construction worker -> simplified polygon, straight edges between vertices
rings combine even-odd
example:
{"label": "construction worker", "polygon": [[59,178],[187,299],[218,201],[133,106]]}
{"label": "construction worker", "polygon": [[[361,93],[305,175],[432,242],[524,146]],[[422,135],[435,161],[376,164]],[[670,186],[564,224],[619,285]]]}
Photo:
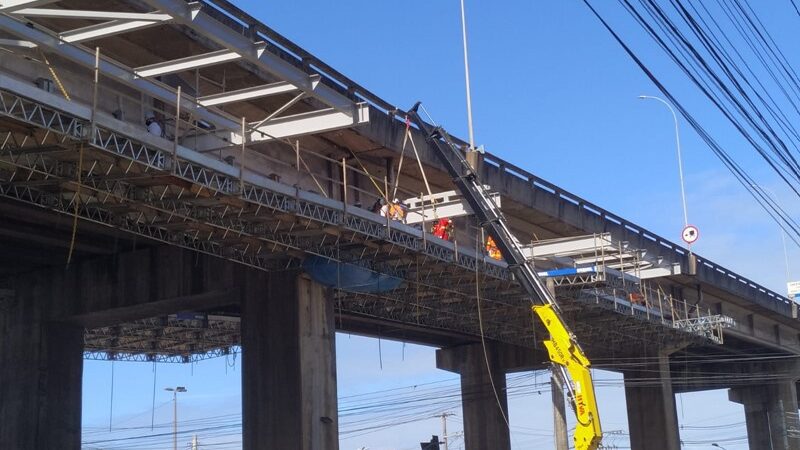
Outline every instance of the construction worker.
{"label": "construction worker", "polygon": [[486,240],[486,247],[485,245],[486,253],[493,259],[498,260],[502,260],[502,255],[500,251],[492,237],[488,236]]}
{"label": "construction worker", "polygon": [[646,303],[644,295],[640,292],[632,292],[628,294],[628,300],[634,304],[642,305]]}
{"label": "construction worker", "polygon": [[454,230],[453,221],[448,218],[441,218],[434,224],[430,232],[435,236],[445,240],[449,241],[453,235]]}
{"label": "construction worker", "polygon": [[382,216],[386,216],[386,212],[384,211],[385,201],[383,198],[378,198],[371,208],[370,211],[374,213],[379,214]]}
{"label": "construction worker", "polygon": [[396,198],[389,204],[384,206],[386,209],[386,213],[383,213],[384,209],[382,207],[382,215],[387,216],[393,220],[402,221],[404,222],[409,207],[402,202]]}
{"label": "construction worker", "polygon": [[149,112],[145,120],[145,124],[147,129],[149,133],[155,135],[159,137],[164,137],[163,132],[163,128],[156,118],[153,112]]}

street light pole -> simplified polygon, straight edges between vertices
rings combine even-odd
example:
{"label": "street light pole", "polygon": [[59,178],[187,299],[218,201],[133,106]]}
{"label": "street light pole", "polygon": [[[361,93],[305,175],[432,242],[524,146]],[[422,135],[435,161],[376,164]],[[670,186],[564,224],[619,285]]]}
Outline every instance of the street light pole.
{"label": "street light pole", "polygon": [[173,450],[178,450],[177,437],[177,393],[182,393],[187,392],[186,388],[182,386],[178,386],[174,388],[165,388],[165,391],[173,392]]}
{"label": "street light pole", "polygon": [[467,40],[467,29],[466,24],[464,0],[460,1],[461,14],[462,36],[464,59],[466,93],[467,114],[468,118],[469,151],[474,151],[475,149],[472,114],[470,79]]}
{"label": "street light pole", "polygon": [[677,154],[679,177],[680,181],[681,197],[683,210],[684,226],[688,226],[688,215],[685,194],[683,170],[682,158],[679,131],[679,126],[677,116],[672,106],[666,101],[659,97],[643,95],[640,95],[639,98],[644,100],[649,99],[656,100],[662,103],[669,109],[673,116],[674,122],[676,142],[676,150]]}
{"label": "street light pole", "polygon": [[726,448],[716,443],[715,443],[710,444],[714,447],[720,448],[722,450],[727,450]]}

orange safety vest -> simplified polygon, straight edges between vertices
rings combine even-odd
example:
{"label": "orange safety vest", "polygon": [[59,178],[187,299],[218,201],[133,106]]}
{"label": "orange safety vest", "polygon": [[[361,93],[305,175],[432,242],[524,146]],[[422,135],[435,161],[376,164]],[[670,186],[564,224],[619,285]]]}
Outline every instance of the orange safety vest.
{"label": "orange safety vest", "polygon": [[438,237],[445,240],[449,240],[453,232],[453,224],[451,219],[444,218],[446,219],[441,219],[433,226],[431,231],[434,236]]}
{"label": "orange safety vest", "polygon": [[498,260],[502,260],[502,255],[495,242],[491,236],[488,236],[486,242],[486,251],[489,256],[493,259]]}
{"label": "orange safety vest", "polygon": [[400,221],[404,220],[406,212],[400,203],[392,202],[389,206],[388,211],[388,215],[391,219]]}

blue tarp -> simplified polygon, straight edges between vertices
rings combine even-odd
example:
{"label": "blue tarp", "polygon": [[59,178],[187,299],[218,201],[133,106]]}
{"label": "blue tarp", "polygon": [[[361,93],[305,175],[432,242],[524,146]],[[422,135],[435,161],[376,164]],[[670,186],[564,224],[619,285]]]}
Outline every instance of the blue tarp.
{"label": "blue tarp", "polygon": [[327,287],[337,287],[344,290],[367,293],[379,293],[393,290],[399,287],[403,280],[396,277],[376,272],[364,267],[349,263],[340,263],[316,256],[307,256],[303,262],[303,267],[313,280]]}

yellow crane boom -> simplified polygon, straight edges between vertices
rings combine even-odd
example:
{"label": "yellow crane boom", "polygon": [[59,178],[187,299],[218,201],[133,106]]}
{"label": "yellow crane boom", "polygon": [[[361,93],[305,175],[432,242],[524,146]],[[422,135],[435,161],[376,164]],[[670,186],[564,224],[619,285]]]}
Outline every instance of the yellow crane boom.
{"label": "yellow crane boom", "polygon": [[550,339],[544,341],[551,361],[568,374],[562,374],[562,378],[569,380],[570,396],[577,420],[575,432],[573,436],[575,450],[592,450],[598,448],[601,440],[602,433],[600,425],[590,368],[590,362],[579,347],[575,343],[574,338],[552,306],[553,305],[534,305],[532,308],[550,333]]}
{"label": "yellow crane boom", "polygon": [[409,117],[425,135],[425,139],[432,147],[482,226],[494,240],[509,268],[532,302],[534,311],[550,333],[550,339],[544,342],[557,374],[566,382],[572,407],[577,417],[576,431],[573,437],[576,450],[596,450],[600,445],[602,435],[590,368],[590,362],[583,352],[574,336],[569,330],[560,313],[555,297],[539,277],[525,256],[511,232],[501,211],[478,178],[473,167],[468,163],[460,151],[452,142],[448,134],[440,127],[433,127],[422,120],[417,113],[418,103],[408,113]]}

